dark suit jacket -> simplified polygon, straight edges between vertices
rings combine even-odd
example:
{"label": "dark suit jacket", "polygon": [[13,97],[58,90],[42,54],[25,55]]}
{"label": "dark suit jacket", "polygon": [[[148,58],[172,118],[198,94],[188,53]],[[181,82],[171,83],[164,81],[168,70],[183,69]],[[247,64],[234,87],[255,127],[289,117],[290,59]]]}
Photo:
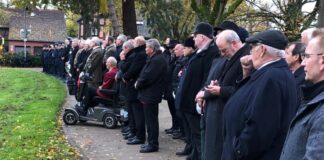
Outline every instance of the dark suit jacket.
{"label": "dark suit jacket", "polygon": [[181,111],[186,112],[197,115],[195,97],[198,92],[203,86],[203,85],[207,78],[213,59],[220,56],[219,53],[218,48],[215,43],[214,41],[211,41],[207,48],[206,48],[199,53],[194,53],[193,57],[189,60],[188,65],[180,81],[179,86],[177,90],[176,101],[176,105]]}
{"label": "dark suit jacket", "polygon": [[154,54],[150,57],[147,57],[147,59],[146,63],[141,72],[140,75],[137,80],[136,85],[136,89],[138,89],[138,99],[143,103],[160,103],[162,98],[163,90],[166,84],[166,79],[167,63],[164,58],[161,52],[162,51],[156,51],[158,52]]}
{"label": "dark suit jacket", "polygon": [[285,60],[281,59],[280,60],[269,64],[261,69],[257,70],[248,78],[244,79],[241,83],[239,88],[228,101],[224,108],[224,142],[222,156],[222,160],[275,160],[279,158],[287,132],[289,124],[295,114],[295,110],[297,103],[297,92],[294,78]]}

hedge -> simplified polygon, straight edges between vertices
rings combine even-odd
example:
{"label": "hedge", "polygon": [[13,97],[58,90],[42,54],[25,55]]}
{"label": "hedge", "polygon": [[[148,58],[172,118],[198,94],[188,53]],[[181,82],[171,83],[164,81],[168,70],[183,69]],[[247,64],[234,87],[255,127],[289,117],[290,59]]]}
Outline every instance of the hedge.
{"label": "hedge", "polygon": [[20,53],[6,53],[0,54],[0,66],[4,66],[19,67],[37,67],[42,66],[41,57],[41,55],[31,55],[28,53],[27,52],[27,57],[25,61],[24,53],[22,52],[18,52]]}

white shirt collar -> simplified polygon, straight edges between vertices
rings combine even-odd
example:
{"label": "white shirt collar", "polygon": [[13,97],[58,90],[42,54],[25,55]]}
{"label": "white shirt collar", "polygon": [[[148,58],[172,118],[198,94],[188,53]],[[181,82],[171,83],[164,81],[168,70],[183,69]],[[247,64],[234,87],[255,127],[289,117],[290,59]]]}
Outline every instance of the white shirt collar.
{"label": "white shirt collar", "polygon": [[268,62],[260,66],[257,70],[259,70],[264,67],[272,63],[279,61],[281,58],[271,61]]}

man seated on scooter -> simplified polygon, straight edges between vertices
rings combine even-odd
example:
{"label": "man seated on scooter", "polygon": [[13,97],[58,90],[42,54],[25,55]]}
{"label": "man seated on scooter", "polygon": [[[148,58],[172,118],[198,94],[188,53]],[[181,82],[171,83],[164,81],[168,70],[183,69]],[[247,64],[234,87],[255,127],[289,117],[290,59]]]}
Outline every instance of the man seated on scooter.
{"label": "man seated on scooter", "polygon": [[107,72],[104,74],[103,83],[98,88],[88,87],[88,88],[85,94],[83,111],[84,115],[86,114],[89,107],[92,107],[96,105],[96,103],[92,101],[93,97],[95,96],[99,96],[105,98],[110,98],[109,96],[104,94],[105,93],[100,92],[101,89],[108,89],[112,88],[113,85],[115,80],[115,76],[118,70],[116,66],[117,66],[117,60],[113,57],[109,57],[106,61]]}

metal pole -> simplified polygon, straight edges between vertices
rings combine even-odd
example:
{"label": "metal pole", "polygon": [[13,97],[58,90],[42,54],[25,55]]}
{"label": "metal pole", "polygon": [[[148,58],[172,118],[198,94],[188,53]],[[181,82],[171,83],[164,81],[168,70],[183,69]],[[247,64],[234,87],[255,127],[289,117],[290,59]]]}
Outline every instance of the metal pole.
{"label": "metal pole", "polygon": [[27,34],[26,19],[27,6],[24,13],[24,54],[25,62],[27,62],[27,57],[26,48]]}

